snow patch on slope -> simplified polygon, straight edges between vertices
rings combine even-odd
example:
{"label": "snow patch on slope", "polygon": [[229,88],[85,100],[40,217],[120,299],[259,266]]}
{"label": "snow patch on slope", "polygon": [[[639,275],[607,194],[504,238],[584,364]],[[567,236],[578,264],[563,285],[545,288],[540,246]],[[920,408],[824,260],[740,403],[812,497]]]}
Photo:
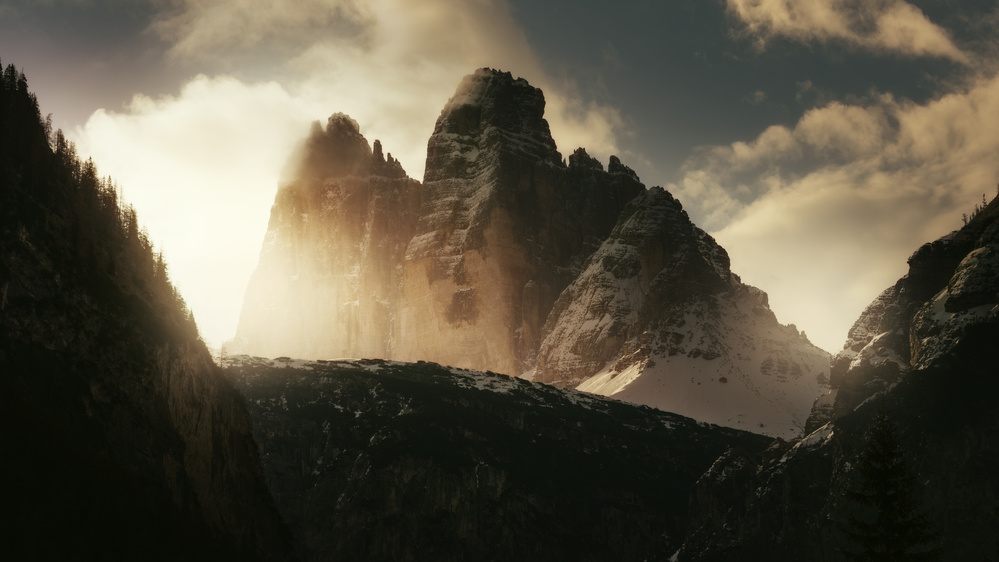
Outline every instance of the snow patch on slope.
{"label": "snow patch on slope", "polygon": [[[781,326],[758,313],[747,299],[734,304],[720,296],[718,319],[688,313],[683,323],[682,338],[694,346],[654,347],[647,357],[611,364],[579,385],[576,389],[655,407],[709,423],[790,439],[800,435],[814,400],[828,390],[828,355],[812,346],[792,327]],[[696,352],[698,342],[714,340],[723,352],[712,359]],[[671,331],[646,334],[651,342],[670,340],[679,332]]]}

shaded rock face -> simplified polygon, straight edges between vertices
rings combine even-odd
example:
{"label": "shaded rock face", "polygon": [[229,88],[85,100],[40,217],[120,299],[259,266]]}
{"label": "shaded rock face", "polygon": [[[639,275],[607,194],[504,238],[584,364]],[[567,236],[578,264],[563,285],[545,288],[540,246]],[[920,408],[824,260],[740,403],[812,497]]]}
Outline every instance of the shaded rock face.
{"label": "shaded rock face", "polygon": [[249,283],[235,340],[227,346],[232,354],[247,350],[266,356],[291,355],[299,357],[390,357],[393,353],[393,321],[398,302],[402,260],[416,223],[420,197],[420,183],[407,177],[397,160],[383,155],[380,143],[375,141],[373,150],[361,135],[356,122],[341,113],[331,116],[324,131],[316,122],[292,173],[295,179],[283,185],[276,196],[258,266]]}
{"label": "shaded rock face", "polygon": [[384,160],[377,140],[373,152],[351,119],[337,113],[324,130],[315,127],[291,181],[278,191],[258,269],[249,285],[237,336],[229,351],[304,358],[375,357],[408,360],[426,360],[517,375],[533,366],[543,324],[557,296],[577,274],[582,263],[610,231],[625,203],[645,189],[633,172],[613,157],[607,171],[581,148],[564,164],[543,117],[545,101],[541,91],[507,73],[484,69],[465,78],[441,114],[429,143],[424,185],[407,178],[396,160]]}
{"label": "shaded rock face", "polygon": [[[0,244],[0,474],[10,488],[4,496],[3,558],[16,560],[101,559],[216,559],[281,560],[291,557],[291,542],[266,489],[242,398],[214,365],[194,323],[138,227],[133,209],[120,207],[113,187],[99,180],[92,162],[81,163],[59,132],[52,151],[25,85],[19,93],[0,85]],[[10,113],[24,101],[29,112]]]}
{"label": "shaded rock face", "polygon": [[[691,522],[680,560],[723,560],[733,556],[779,559],[846,560],[845,551],[857,548],[841,529],[859,509],[845,491],[857,488],[857,458],[864,445],[864,435],[882,398],[898,433],[911,475],[916,479],[916,499],[941,531],[937,544],[946,560],[994,559],[999,551],[994,531],[999,525],[999,490],[993,474],[999,463],[999,379],[996,375],[999,362],[999,280],[994,250],[999,232],[999,202],[993,201],[963,228],[921,248],[909,259],[910,272],[875,300],[852,327],[844,350],[834,358],[830,393],[817,402],[808,423],[815,431],[759,465],[754,472],[732,470],[745,494],[722,493],[726,488],[721,470],[705,476],[700,495],[691,500]],[[725,511],[725,522],[711,522],[708,515]]]}
{"label": "shaded rock face", "polygon": [[273,496],[292,530],[301,560],[663,560],[676,551],[687,519],[687,493],[699,475],[725,450],[733,446],[757,457],[769,439],[744,432],[710,426],[672,414],[496,374],[472,372],[428,363],[406,364],[377,360],[314,362],[237,357],[228,373],[245,397]]}
{"label": "shaded rock face", "polygon": [[398,327],[398,358],[427,359],[447,364],[517,375],[533,366],[543,324],[557,296],[573,278],[580,264],[612,227],[622,206],[645,189],[633,172],[616,161],[608,172],[580,148],[564,166],[543,117],[544,99],[541,91],[506,73],[483,69],[465,78],[443,110],[429,143],[422,210],[416,233],[407,250]]}
{"label": "shaded rock face", "polygon": [[999,204],[993,201],[965,227],[919,248],[909,259],[910,272],[868,306],[850,330],[844,349],[833,358],[829,394],[822,399],[809,421],[809,428],[813,429],[850,411],[871,396],[890,387],[912,370],[929,366],[941,356],[947,355],[968,327],[993,320],[994,306],[999,300],[999,287],[995,281],[999,276],[999,227],[995,222]]}
{"label": "shaded rock face", "polygon": [[587,261],[583,271],[559,297],[545,325],[534,379],[651,405],[714,423],[793,438],[801,431],[813,400],[827,389],[828,354],[809,343],[793,326],[781,326],[768,307],[766,293],[742,283],[730,270],[728,255],[710,236],[692,224],[678,201],[662,188],[652,188],[628,204],[609,237]]}

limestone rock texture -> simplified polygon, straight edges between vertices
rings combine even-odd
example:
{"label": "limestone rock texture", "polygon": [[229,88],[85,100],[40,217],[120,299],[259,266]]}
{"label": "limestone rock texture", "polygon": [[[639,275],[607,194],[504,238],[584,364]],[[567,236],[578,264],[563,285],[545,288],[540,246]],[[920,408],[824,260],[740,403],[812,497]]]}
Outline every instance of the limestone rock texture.
{"label": "limestone rock texture", "polygon": [[574,276],[583,260],[612,228],[621,207],[645,189],[634,173],[614,158],[607,172],[580,148],[564,165],[543,116],[545,103],[542,92],[510,74],[483,69],[465,78],[445,107],[429,140],[423,200],[416,233],[407,248],[398,321],[396,358],[411,360],[426,359],[441,363],[517,375],[531,368],[539,345],[541,328],[556,298]]}
{"label": "limestone rock texture", "polygon": [[843,348],[832,360],[830,391],[818,401],[809,422],[809,430],[814,429],[849,412],[876,393],[886,391],[913,370],[924,368],[949,355],[969,328],[994,320],[999,293],[996,281],[999,277],[999,226],[994,222],[999,210],[994,200],[963,228],[922,246],[908,259],[909,272],[894,285],[886,289],[867,307],[852,327]]}
{"label": "limestone rock texture", "polygon": [[394,313],[398,302],[402,260],[417,221],[421,188],[418,182],[407,177],[398,160],[384,156],[379,140],[371,147],[361,134],[357,123],[342,113],[332,115],[324,130],[317,121],[299,154],[291,163],[290,178],[282,184],[276,196],[258,266],[249,283],[235,339],[227,346],[230,353],[248,351],[271,357],[284,355],[308,358],[333,357],[392,357]]}
{"label": "limestone rock texture", "polygon": [[795,327],[781,325],[769,308],[765,292],[744,284],[730,271],[728,254],[709,235],[692,224],[682,206],[670,193],[656,186],[630,202],[608,238],[587,261],[583,271],[559,297],[545,325],[534,380],[576,388],[687,415],[708,422],[792,439],[802,430],[814,399],[827,390],[829,354],[811,344]]}
{"label": "limestone rock texture", "polygon": [[607,169],[579,148],[564,163],[543,116],[545,103],[542,91],[507,73],[483,68],[464,79],[443,110],[429,141],[425,180],[422,185],[406,176],[397,161],[383,158],[378,140],[371,150],[355,122],[343,114],[332,115],[325,130],[316,125],[276,198],[259,264],[248,287],[236,338],[228,345],[230,353],[307,358],[373,357],[413,361],[424,360],[518,376],[533,367],[542,327],[555,300],[614,225],[622,207],[645,189],[634,172],[612,156]]}

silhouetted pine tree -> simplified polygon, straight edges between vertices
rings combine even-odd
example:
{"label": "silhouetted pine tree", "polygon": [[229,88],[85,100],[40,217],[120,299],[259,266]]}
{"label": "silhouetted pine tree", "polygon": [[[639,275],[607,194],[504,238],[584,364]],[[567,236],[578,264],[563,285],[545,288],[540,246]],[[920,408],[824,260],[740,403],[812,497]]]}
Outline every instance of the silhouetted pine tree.
{"label": "silhouetted pine tree", "polygon": [[[52,130],[51,119],[41,117],[37,99],[30,91],[25,74],[9,63],[0,73],[0,297],[18,262],[21,250],[41,244],[43,231],[51,242],[44,248],[88,290],[105,294],[114,287],[137,300],[150,305],[164,317],[174,336],[197,336],[197,329],[189,310],[169,278],[162,251],[155,254],[145,229],[140,228],[134,208],[121,201],[118,188],[110,177],[102,177],[92,159],[80,160],[74,146],[60,130]],[[28,233],[36,234],[28,241]]]}
{"label": "silhouetted pine tree", "polygon": [[860,478],[858,489],[848,490],[846,495],[866,508],[868,517],[862,518],[851,516],[850,523],[844,530],[859,548],[859,552],[851,551],[844,552],[852,559],[868,561],[922,561],[939,559],[939,553],[933,546],[938,535],[935,525],[919,507],[914,496],[915,479],[909,472],[895,428],[888,415],[883,398],[879,410],[865,436],[866,445],[858,460],[857,468]]}

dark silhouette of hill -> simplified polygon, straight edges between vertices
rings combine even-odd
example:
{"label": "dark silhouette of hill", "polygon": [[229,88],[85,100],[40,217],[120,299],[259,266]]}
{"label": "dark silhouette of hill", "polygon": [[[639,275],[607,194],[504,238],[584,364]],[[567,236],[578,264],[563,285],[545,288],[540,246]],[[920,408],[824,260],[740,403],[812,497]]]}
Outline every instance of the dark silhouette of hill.
{"label": "dark silhouette of hill", "polygon": [[82,161],[60,130],[53,133],[49,119],[43,119],[23,73],[8,65],[0,83],[0,446],[0,477],[7,487],[3,502],[6,522],[0,532],[0,557],[7,559],[286,559],[290,542],[263,482],[257,453],[241,398],[212,362],[191,314],[169,279],[166,266],[139,226],[134,208],[122,204],[112,180],[100,177],[92,160]]}
{"label": "dark silhouette of hill", "polygon": [[261,446],[265,475],[276,502],[292,532],[301,560],[665,560],[679,548],[687,518],[689,490],[719,455],[734,446],[756,457],[771,440],[748,432],[706,424],[661,410],[497,374],[462,370],[426,362],[404,363],[373,359],[306,362],[287,358],[272,360],[236,356],[227,372],[246,399],[255,437]]}

